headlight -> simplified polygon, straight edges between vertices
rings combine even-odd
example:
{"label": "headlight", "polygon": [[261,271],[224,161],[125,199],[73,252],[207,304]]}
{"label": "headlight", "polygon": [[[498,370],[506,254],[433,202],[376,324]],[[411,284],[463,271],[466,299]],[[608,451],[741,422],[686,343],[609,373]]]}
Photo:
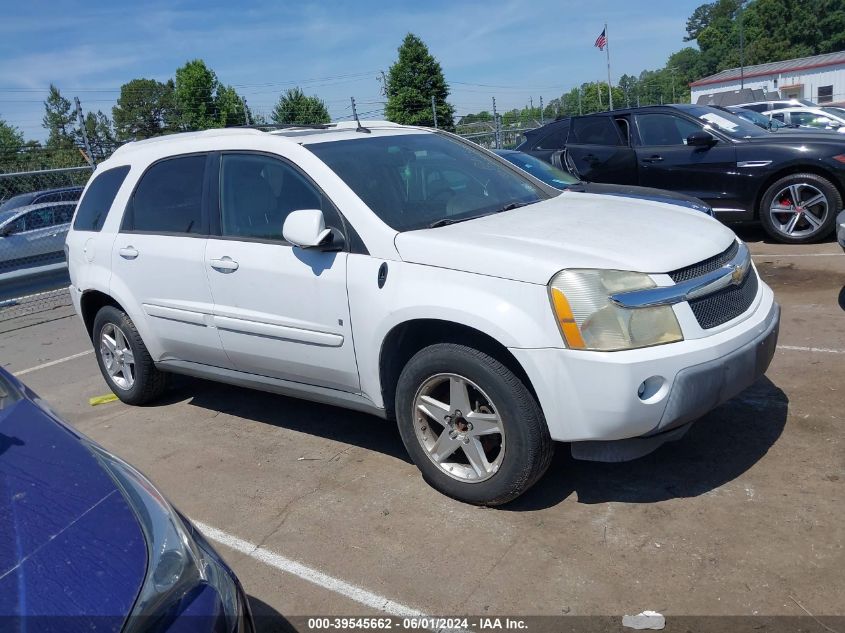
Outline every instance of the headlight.
{"label": "headlight", "polygon": [[600,351],[610,351],[631,349],[679,341],[684,339],[671,305],[631,309],[622,308],[611,302],[609,297],[613,294],[656,287],[648,274],[611,270],[573,269],[561,271],[550,281],[549,290],[553,309],[565,341],[570,348]]}
{"label": "headlight", "polygon": [[215,589],[222,604],[227,631],[240,631],[245,619],[236,584],[226,569],[221,566],[216,556],[199,546],[177,513],[149,481],[133,467],[92,443],[89,446],[101,464],[113,478],[139,520],[148,548],[147,574],[123,632],[147,631],[154,622],[178,615],[180,601],[199,586],[208,585]]}

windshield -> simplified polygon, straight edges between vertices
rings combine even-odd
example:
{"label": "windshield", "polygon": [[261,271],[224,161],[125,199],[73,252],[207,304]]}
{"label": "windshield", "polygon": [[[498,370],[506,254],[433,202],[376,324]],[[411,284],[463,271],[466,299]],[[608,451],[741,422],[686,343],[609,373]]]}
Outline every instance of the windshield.
{"label": "windshield", "polygon": [[822,107],[821,110],[828,114],[833,116],[840,120],[845,119],[845,109],[837,107],[827,106],[829,107]]}
{"label": "windshield", "polygon": [[581,181],[565,172],[542,160],[528,154],[521,152],[506,152],[502,153],[496,152],[501,157],[545,183],[551,186],[561,190],[565,189]]}
{"label": "windshield", "polygon": [[717,109],[704,106],[696,106],[686,109],[687,112],[703,121],[707,125],[704,127],[711,127],[735,139],[741,139],[765,136],[768,134],[767,130],[762,129],[753,123],[733,114]]}
{"label": "windshield", "polygon": [[449,137],[432,133],[410,133],[309,144],[305,146],[331,168],[370,208],[383,221],[397,231],[404,231],[473,218],[536,202],[548,198],[548,194],[529,179],[510,169],[488,154]]}
{"label": "windshield", "polygon": [[0,204],[0,212],[7,211],[28,205],[32,197],[31,194],[19,194],[8,199]]}

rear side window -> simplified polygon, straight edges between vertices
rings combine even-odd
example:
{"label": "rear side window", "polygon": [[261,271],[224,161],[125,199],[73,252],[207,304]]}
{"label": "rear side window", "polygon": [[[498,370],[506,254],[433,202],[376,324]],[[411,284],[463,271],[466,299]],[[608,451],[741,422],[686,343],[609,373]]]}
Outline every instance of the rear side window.
{"label": "rear side window", "polygon": [[205,234],[207,230],[203,222],[202,205],[205,170],[207,155],[190,155],[160,161],[152,165],[141,178],[130,201],[121,229],[125,231],[133,231],[150,233]]}
{"label": "rear side window", "polygon": [[580,144],[611,146],[615,146],[622,145],[622,141],[617,127],[615,123],[610,117],[604,116],[598,117],[587,117],[574,119],[572,123],[572,142]]}
{"label": "rear side window", "polygon": [[554,127],[554,129],[535,144],[534,149],[543,150],[562,150],[566,142],[569,131],[569,124],[565,125],[558,125]]}
{"label": "rear side window", "polygon": [[116,195],[130,169],[128,165],[107,170],[95,175],[93,180],[80,203],[73,226],[73,230],[86,231],[100,231],[104,223]]}

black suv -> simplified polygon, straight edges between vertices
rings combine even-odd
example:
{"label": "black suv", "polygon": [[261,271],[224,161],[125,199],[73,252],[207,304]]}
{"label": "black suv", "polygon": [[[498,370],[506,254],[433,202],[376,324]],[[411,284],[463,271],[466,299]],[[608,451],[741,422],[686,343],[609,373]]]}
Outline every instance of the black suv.
{"label": "black suv", "polygon": [[830,135],[792,133],[788,135],[772,133],[723,110],[700,105],[671,105],[642,107],[561,119],[526,133],[526,139],[517,149],[548,161],[587,181],[634,185],[672,190],[700,198],[712,206],[716,216],[725,221],[759,220],[773,238],[786,243],[801,243],[821,240],[832,232],[845,195],[845,139]]}

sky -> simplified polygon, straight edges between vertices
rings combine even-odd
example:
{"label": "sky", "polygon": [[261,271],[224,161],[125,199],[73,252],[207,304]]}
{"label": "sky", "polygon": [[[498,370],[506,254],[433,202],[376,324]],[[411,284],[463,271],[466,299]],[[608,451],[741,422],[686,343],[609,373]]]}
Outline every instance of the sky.
{"label": "sky", "polygon": [[52,81],[67,98],[79,97],[84,111],[102,110],[110,115],[122,84],[137,77],[167,80],[186,61],[201,57],[216,73],[221,82],[234,86],[253,110],[268,116],[280,93],[296,84],[325,100],[333,119],[351,116],[350,96],[357,100],[359,114],[379,118],[383,104],[378,77],[397,59],[397,48],[408,31],[420,36],[440,63],[451,90],[449,99],[459,115],[491,108],[493,96],[500,111],[549,100],[586,81],[607,80],[606,57],[592,45],[607,21],[613,78],[663,66],[669,54],[683,47],[686,19],[703,0],[578,0],[479,0],[308,1],[207,1],[129,2],[122,0],[76,2],[31,0],[26,2],[7,0],[0,26],[0,117],[23,131],[27,139],[44,139],[42,102]]}

